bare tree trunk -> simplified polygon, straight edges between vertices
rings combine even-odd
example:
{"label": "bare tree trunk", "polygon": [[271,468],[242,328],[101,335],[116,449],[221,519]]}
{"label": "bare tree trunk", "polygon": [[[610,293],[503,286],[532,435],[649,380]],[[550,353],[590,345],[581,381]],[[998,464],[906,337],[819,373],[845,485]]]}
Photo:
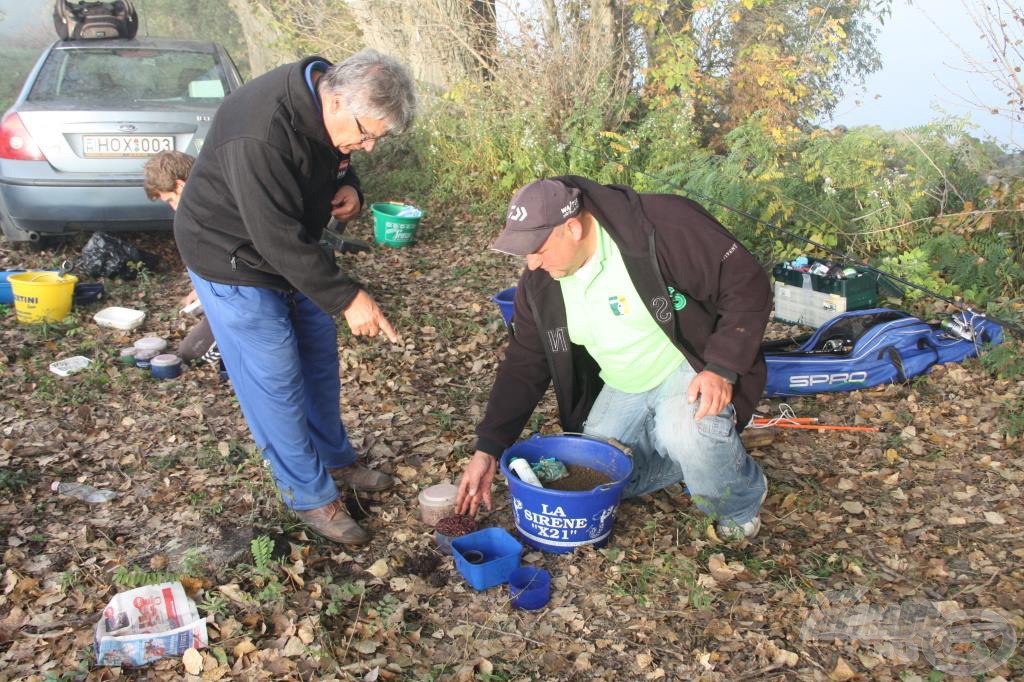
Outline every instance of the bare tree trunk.
{"label": "bare tree trunk", "polygon": [[281,33],[275,28],[273,18],[267,9],[254,0],[229,0],[229,4],[237,16],[242,30],[248,53],[252,77],[258,76],[284,63],[294,60],[298,56],[281,47]]}
{"label": "bare tree trunk", "polygon": [[561,54],[562,50],[562,39],[559,19],[557,7],[555,0],[543,0],[544,14],[545,38],[548,44],[556,54]]}

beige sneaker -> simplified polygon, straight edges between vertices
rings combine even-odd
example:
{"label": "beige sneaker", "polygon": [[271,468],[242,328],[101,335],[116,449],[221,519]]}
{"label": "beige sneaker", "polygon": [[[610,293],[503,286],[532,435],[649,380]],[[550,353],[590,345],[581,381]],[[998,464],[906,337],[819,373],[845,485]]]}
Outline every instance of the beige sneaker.
{"label": "beige sneaker", "polygon": [[370,541],[370,535],[349,516],[342,500],[339,498],[323,506],[312,510],[295,511],[300,520],[318,534],[332,541],[348,545],[363,545]]}
{"label": "beige sneaker", "polygon": [[344,486],[350,487],[357,491],[374,492],[386,490],[394,486],[396,480],[387,474],[377,471],[357,463],[348,466],[334,469],[329,469],[328,472],[339,487]]}

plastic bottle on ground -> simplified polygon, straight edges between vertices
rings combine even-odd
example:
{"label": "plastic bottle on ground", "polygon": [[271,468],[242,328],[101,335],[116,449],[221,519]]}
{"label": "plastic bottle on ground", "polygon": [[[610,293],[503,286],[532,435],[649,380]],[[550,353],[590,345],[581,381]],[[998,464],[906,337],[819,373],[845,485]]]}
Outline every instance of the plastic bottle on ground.
{"label": "plastic bottle on ground", "polygon": [[90,503],[101,503],[109,501],[117,496],[117,492],[110,490],[98,489],[86,484],[72,482],[54,481],[51,486],[52,490],[61,495],[75,498]]}

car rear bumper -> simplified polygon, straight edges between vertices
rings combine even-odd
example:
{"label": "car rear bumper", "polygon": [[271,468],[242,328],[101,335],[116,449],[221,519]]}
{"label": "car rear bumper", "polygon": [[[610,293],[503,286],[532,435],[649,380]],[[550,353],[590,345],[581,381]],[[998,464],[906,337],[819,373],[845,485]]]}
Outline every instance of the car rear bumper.
{"label": "car rear bumper", "polygon": [[165,203],[148,200],[141,185],[141,181],[112,184],[99,181],[78,181],[71,183],[58,183],[36,180],[20,180],[0,177],[0,210],[5,211],[10,221],[21,231],[53,234],[85,229],[128,230],[167,230],[172,226],[173,213]]}

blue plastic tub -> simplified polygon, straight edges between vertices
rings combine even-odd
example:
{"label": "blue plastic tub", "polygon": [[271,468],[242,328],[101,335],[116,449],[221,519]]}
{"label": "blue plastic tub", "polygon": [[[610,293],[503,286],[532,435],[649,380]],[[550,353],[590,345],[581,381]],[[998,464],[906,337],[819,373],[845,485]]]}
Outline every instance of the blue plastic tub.
{"label": "blue plastic tub", "polygon": [[13,305],[14,300],[11,285],[8,281],[8,276],[25,272],[24,270],[16,270],[14,271],[4,271],[0,272],[0,304],[9,305]]}
{"label": "blue plastic tub", "polygon": [[550,575],[545,569],[529,566],[523,566],[513,571],[508,580],[510,601],[513,607],[525,610],[536,610],[545,606],[550,598]]}
{"label": "blue plastic tub", "polygon": [[511,326],[514,312],[514,302],[516,287],[511,287],[500,292],[491,297],[491,301],[498,305],[504,322],[507,328]]}
{"label": "blue plastic tub", "polygon": [[[450,540],[455,566],[475,590],[484,590],[506,582],[513,571],[519,567],[520,557],[523,547],[514,537],[502,528],[487,528]],[[472,563],[465,556],[471,552],[478,552],[481,556],[479,563]]]}
{"label": "blue plastic tub", "polygon": [[[606,442],[579,435],[533,436],[507,449],[500,459],[500,467],[508,482],[512,501],[516,528],[527,544],[548,553],[567,553],[583,545],[604,546],[609,540],[622,492],[632,472],[632,462],[624,452]],[[519,456],[532,463],[544,457],[553,457],[564,463],[584,466],[608,475],[611,482],[587,491],[564,491],[542,488],[525,483],[508,469],[510,458]]]}

